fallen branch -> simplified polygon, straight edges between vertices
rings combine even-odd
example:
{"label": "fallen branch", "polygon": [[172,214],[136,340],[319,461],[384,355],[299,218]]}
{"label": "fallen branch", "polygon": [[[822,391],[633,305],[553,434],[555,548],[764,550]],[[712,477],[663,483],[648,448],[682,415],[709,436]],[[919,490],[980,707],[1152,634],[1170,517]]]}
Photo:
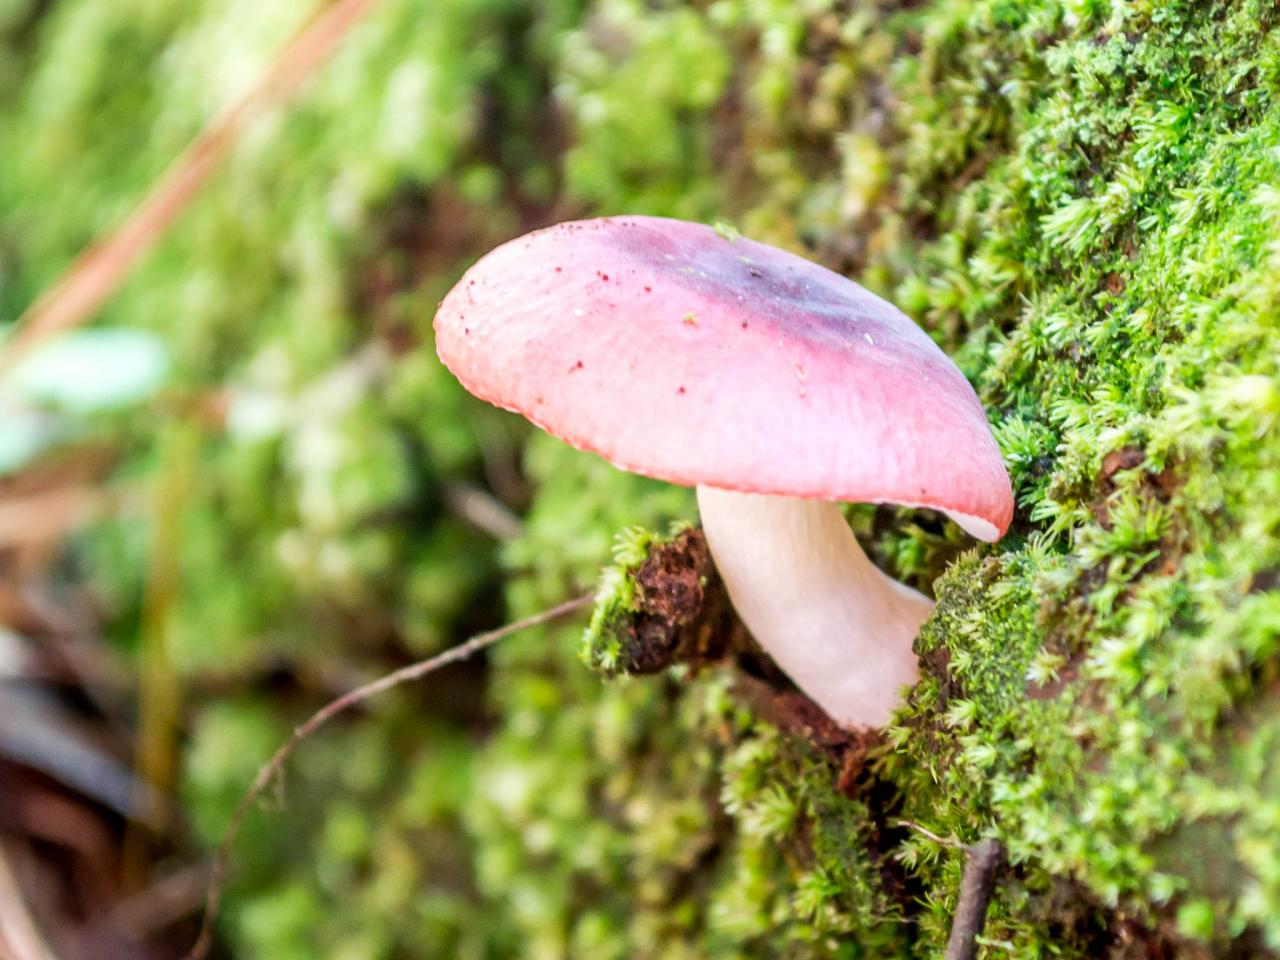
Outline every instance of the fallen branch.
{"label": "fallen branch", "polygon": [[267,787],[277,779],[285,763],[298,745],[335,716],[396,686],[418,679],[443,667],[463,660],[513,634],[555,620],[591,604],[594,594],[586,594],[539,613],[474,637],[429,659],[406,666],[351,691],[325,705],[300,726],[260,770],[234,812],[210,867],[203,920],[197,940],[182,960],[203,960],[212,944],[213,926],[218,915],[223,883],[232,848],[244,819]]}
{"label": "fallen branch", "polygon": [[235,102],[218,114],[175,160],[124,222],[76,258],[59,280],[26,309],[0,352],[0,373],[9,368],[29,350],[54,335],[86,322],[115,291],[138,259],[146,252],[200,189],[220,160],[227,154],[250,119],[263,110],[288,98],[330,55],[355,24],[378,0],[337,0],[312,17],[283,48],[257,83]]}

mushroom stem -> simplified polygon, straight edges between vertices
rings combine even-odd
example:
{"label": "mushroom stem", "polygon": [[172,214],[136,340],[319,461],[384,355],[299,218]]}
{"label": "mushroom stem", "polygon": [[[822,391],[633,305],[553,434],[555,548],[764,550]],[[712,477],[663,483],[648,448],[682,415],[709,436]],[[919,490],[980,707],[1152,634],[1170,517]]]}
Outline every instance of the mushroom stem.
{"label": "mushroom stem", "polygon": [[700,485],[697,493],[704,533],[736,610],[755,638],[801,689],[839,723],[849,726],[884,726],[899,701],[899,689],[916,681],[919,671],[911,643],[932,608],[932,600],[881,573],[866,557],[835,502],[736,492]]}

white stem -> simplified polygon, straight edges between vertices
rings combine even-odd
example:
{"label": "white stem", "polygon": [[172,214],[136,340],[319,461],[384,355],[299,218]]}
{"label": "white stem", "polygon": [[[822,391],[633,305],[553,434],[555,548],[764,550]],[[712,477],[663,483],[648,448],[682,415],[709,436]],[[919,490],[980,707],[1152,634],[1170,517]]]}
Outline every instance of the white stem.
{"label": "white stem", "polygon": [[915,683],[919,672],[911,644],[933,605],[927,597],[885,575],[867,559],[835,502],[741,493],[699,485],[697,493],[704,533],[735,608],[755,638],[801,689],[839,723],[849,726],[884,726],[899,701],[900,688]]}

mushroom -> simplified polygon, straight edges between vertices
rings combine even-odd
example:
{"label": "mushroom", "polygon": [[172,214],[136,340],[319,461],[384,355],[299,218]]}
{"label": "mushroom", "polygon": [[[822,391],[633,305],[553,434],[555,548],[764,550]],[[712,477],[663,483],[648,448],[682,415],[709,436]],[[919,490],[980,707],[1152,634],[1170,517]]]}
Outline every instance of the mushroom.
{"label": "mushroom", "polygon": [[840,275],[779,249],[681,220],[633,216],[564,223],[520,237],[490,252],[470,269],[442,302],[434,322],[439,357],[472,394],[524,417],[577,448],[599,454],[620,468],[696,488],[704,532],[735,608],[755,638],[807,695],[843,725],[884,725],[898,701],[899,689],[918,678],[912,641],[933,607],[930,599],[885,575],[867,559],[842,515],[837,501],[888,503],[941,510],[977,539],[993,542],[1005,532],[1012,516],[1011,485],[979,401],[967,380],[927,335],[893,306]]}

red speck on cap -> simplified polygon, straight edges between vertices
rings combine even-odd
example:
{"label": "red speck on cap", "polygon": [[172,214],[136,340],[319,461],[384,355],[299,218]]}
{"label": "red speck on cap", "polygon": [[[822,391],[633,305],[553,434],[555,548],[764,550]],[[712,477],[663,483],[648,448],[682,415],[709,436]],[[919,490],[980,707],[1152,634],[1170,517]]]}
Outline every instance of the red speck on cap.
{"label": "red speck on cap", "polygon": [[[462,336],[460,285],[447,295],[434,320],[440,359],[473,394],[524,415],[556,436],[632,471],[677,483],[828,500],[898,503],[944,510],[981,539],[995,540],[1008,528],[1014,508],[1009,480],[978,397],[958,369],[923,331],[896,308],[846,278],[793,254],[743,238],[730,241],[704,225],[660,218],[618,217],[556,225],[499,247],[467,271],[469,324],[479,336]],[[595,277],[602,257],[637,277],[649,295],[641,301],[611,301]],[[701,336],[684,336],[685,326],[656,320],[694,314]],[[565,365],[579,358],[591,364],[593,376],[565,378]],[[696,383],[700,403],[688,407],[680,398]]]}

